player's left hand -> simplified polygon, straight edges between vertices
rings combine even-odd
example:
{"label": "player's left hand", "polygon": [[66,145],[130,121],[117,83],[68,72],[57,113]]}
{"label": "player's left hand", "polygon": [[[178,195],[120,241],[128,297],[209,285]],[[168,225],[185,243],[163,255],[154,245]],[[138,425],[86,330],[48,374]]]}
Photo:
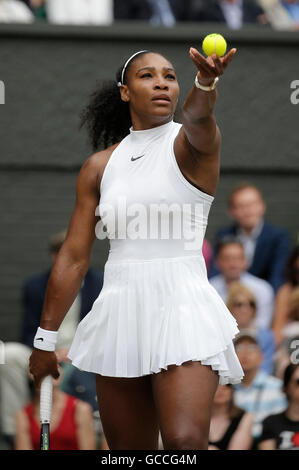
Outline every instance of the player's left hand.
{"label": "player's left hand", "polygon": [[199,72],[198,78],[202,84],[213,81],[217,77],[223,74],[226,68],[231,61],[237,50],[236,48],[231,49],[227,54],[222,57],[219,57],[215,54],[212,55],[206,58],[200,54],[198,50],[192,47],[191,47],[189,52],[191,59],[197,68]]}

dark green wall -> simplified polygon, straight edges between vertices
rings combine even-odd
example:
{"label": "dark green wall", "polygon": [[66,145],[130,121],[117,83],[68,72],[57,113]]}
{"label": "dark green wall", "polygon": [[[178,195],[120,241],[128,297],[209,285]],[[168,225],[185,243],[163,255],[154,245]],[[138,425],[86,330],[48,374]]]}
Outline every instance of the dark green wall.
{"label": "dark green wall", "polygon": [[[222,174],[215,201],[211,210],[207,237],[212,240],[216,230],[228,221],[226,214],[226,199],[231,186],[244,179],[257,184],[262,190],[268,205],[267,217],[269,221],[289,228],[293,242],[298,235],[299,165],[298,150],[299,146],[298,129],[299,106],[290,104],[291,82],[299,78],[299,33],[279,33],[263,28],[250,28],[237,32],[232,32],[214,25],[180,25],[173,29],[152,28],[145,24],[116,24],[112,27],[64,27],[37,24],[24,26],[0,25],[0,80],[4,81],[6,89],[6,105],[0,105],[0,188],[1,192],[0,273],[0,339],[9,340],[17,339],[21,315],[20,288],[25,278],[49,266],[47,249],[48,239],[51,234],[67,226],[73,206],[76,176],[82,163],[90,154],[84,133],[78,133],[78,115],[97,79],[113,77],[116,69],[132,53],[143,48],[157,50],[169,57],[176,67],[181,87],[181,102],[194,81],[195,69],[188,56],[189,46],[199,47],[204,36],[210,32],[222,32],[228,40],[230,47],[238,47],[238,52],[218,87],[219,96],[215,112],[223,136],[222,157]],[[104,267],[109,243],[97,241],[93,249],[92,266]]]}

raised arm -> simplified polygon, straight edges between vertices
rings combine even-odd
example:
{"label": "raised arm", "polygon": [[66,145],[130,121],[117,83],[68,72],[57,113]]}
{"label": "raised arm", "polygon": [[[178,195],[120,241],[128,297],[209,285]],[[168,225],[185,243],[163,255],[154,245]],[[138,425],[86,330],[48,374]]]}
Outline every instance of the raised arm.
{"label": "raised arm", "polygon": [[[83,165],[77,178],[75,207],[71,216],[66,238],[55,260],[47,286],[40,326],[43,330],[57,331],[65,316],[75,299],[89,266],[91,250],[95,237],[95,226],[100,218],[94,214],[99,201],[98,177],[103,161],[98,154],[93,154]],[[51,374],[55,379],[59,376],[55,352],[34,349],[30,359],[30,371],[34,377],[36,386],[40,385],[40,380],[46,375]]]}
{"label": "raised arm", "polygon": [[[205,192],[211,195],[215,195],[219,177],[220,155],[221,135],[213,112],[217,97],[217,90],[208,91],[197,88],[194,84],[185,101],[182,111],[182,121],[183,125],[175,141],[174,148],[176,158],[179,166],[183,174],[192,182]],[[195,48],[190,48],[190,57],[198,69],[197,77],[199,84],[206,87],[211,85],[215,78],[223,74],[226,68],[236,51],[236,49],[231,49],[224,57],[218,58],[215,54],[205,59]]]}

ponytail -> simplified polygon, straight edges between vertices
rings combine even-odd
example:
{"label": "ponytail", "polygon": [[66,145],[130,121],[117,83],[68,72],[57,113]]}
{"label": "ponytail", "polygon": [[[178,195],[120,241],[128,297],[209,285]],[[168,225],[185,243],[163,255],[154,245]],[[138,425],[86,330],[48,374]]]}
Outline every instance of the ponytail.
{"label": "ponytail", "polygon": [[100,146],[107,147],[121,141],[125,136],[129,134],[129,130],[132,124],[128,103],[121,100],[119,88],[116,81],[105,81],[98,85],[95,91],[90,95],[88,103],[80,114],[80,128],[85,127],[87,130],[89,141],[94,152],[97,151]]}

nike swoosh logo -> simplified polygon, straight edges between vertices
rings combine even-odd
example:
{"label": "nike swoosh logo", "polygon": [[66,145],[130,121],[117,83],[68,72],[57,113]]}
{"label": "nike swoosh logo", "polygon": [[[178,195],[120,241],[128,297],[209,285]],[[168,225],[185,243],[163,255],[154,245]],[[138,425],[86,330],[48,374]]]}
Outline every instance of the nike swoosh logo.
{"label": "nike swoosh logo", "polygon": [[134,161],[138,159],[143,157],[145,155],[142,155],[138,157],[133,158],[135,157],[131,157],[131,161]]}
{"label": "nike swoosh logo", "polygon": [[36,341],[41,340],[39,341],[43,341],[43,338],[36,338]]}

